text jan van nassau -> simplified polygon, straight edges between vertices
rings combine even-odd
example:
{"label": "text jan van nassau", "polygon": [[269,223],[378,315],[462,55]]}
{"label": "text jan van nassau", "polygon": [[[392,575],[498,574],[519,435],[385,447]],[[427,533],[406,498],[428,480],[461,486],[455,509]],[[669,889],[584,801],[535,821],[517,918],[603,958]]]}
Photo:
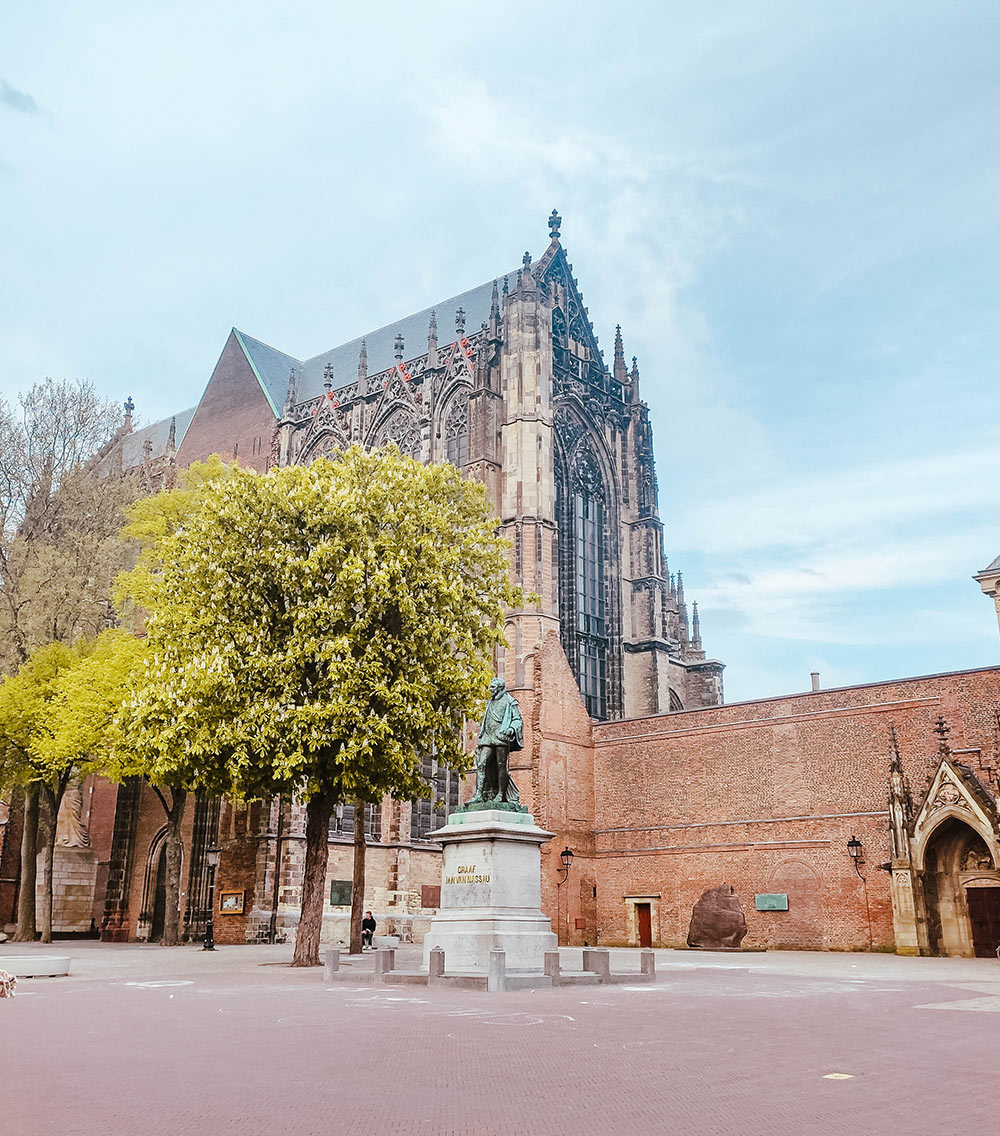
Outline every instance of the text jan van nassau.
{"label": "text jan van nassau", "polygon": [[489,874],[480,874],[475,864],[471,865],[459,865],[456,875],[445,877],[444,885],[461,884],[470,884],[489,883],[491,878]]}

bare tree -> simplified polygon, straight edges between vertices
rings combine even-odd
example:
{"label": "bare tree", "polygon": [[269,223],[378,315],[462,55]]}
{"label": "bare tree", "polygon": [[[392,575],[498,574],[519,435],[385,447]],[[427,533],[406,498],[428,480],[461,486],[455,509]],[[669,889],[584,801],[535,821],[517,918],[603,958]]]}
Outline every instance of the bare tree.
{"label": "bare tree", "polygon": [[[132,554],[120,535],[125,508],[140,492],[137,478],[123,473],[116,446],[131,427],[116,404],[100,398],[90,382],[45,380],[11,403],[0,398],[0,674],[12,674],[27,660],[32,649],[52,642],[71,643],[82,637],[92,638],[114,620],[110,596],[111,581]],[[22,885],[19,893],[18,938],[31,938],[35,935],[34,858],[30,851],[38,846],[38,794],[26,800],[22,848]]]}

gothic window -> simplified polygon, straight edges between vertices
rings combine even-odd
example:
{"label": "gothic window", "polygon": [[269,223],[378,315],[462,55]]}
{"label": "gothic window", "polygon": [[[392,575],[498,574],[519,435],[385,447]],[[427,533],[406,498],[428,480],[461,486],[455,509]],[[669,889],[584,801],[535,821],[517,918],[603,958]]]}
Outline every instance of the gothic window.
{"label": "gothic window", "polygon": [[[355,806],[351,804],[336,805],[330,820],[329,831],[329,837],[353,836],[355,831]],[[366,804],[364,808],[364,820],[366,837],[376,841],[381,839],[381,805]]]}
{"label": "gothic window", "polygon": [[432,788],[432,798],[419,798],[411,804],[411,839],[419,841],[426,840],[428,834],[446,822],[448,813],[458,807],[459,779],[456,773],[444,766],[440,766],[431,754],[421,759],[421,778]]}
{"label": "gothic window", "polygon": [[386,426],[380,432],[380,436],[374,447],[395,444],[402,454],[420,461],[421,451],[421,431],[415,416],[403,409],[393,415]]}
{"label": "gothic window", "polygon": [[446,460],[461,469],[466,463],[468,456],[468,404],[466,395],[460,395],[452,400],[445,419],[444,427]]}
{"label": "gothic window", "polygon": [[606,677],[607,635],[605,615],[605,569],[604,565],[605,507],[602,483],[596,460],[590,451],[583,451],[576,464],[573,489],[574,499],[574,571],[577,626],[577,677],[588,712],[592,717],[601,718],[606,716]]}

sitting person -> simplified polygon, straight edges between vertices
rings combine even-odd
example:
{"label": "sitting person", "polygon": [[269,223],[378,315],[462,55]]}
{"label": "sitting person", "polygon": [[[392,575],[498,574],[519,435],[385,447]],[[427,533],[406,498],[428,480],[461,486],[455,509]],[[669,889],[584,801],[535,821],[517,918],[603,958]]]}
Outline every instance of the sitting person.
{"label": "sitting person", "polygon": [[371,911],[367,911],[361,924],[362,932],[362,950],[372,947],[373,942],[373,936],[376,929],[376,922]]}

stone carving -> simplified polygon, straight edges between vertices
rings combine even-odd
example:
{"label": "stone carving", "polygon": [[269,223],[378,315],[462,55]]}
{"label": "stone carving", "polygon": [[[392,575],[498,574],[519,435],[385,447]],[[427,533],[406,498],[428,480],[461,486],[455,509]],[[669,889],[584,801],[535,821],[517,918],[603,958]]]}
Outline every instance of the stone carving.
{"label": "stone carving", "polygon": [[508,770],[508,754],[523,749],[523,724],[519,705],[515,697],[507,692],[504,679],[497,677],[490,684],[490,695],[480,728],[476,751],[476,792],[464,808],[484,808],[523,812],[528,810],[520,804],[518,790]]}
{"label": "stone carving", "polygon": [[82,783],[74,782],[66,788],[59,812],[57,822],[56,844],[61,847],[72,848],[89,848],[89,834],[83,816],[83,798]]}
{"label": "stone carving", "polygon": [[746,920],[734,888],[730,885],[722,885],[706,890],[694,906],[687,939],[688,946],[706,949],[739,948],[747,932]]}

